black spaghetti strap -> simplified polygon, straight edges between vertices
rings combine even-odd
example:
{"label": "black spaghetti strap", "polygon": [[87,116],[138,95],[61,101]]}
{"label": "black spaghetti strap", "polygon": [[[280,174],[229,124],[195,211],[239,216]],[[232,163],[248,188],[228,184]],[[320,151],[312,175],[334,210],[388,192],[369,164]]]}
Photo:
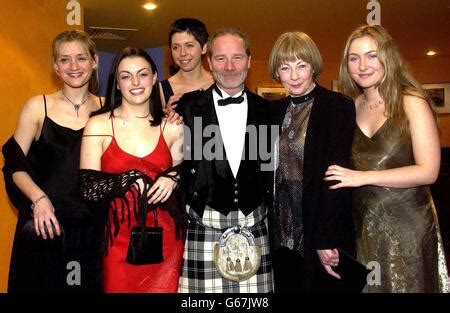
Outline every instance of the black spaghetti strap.
{"label": "black spaghetti strap", "polygon": [[46,98],[45,94],[43,94],[44,104],[45,113],[45,117],[47,117],[47,111]]}
{"label": "black spaghetti strap", "polygon": [[98,96],[98,97],[100,104],[101,109],[103,106],[103,104],[100,96]]}
{"label": "black spaghetti strap", "polygon": [[166,105],[167,104],[169,99],[174,93],[170,84],[168,80],[167,79],[160,82],[162,88],[165,101]]}

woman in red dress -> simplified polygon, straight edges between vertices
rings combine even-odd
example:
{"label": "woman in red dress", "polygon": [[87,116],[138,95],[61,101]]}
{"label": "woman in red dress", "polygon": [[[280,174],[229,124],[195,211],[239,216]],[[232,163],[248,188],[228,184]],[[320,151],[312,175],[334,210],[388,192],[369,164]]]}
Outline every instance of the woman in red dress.
{"label": "woman in red dress", "polygon": [[[109,176],[111,183],[97,183],[96,187],[81,185],[85,200],[99,200],[105,192],[103,187],[112,186],[120,177],[121,185],[110,188],[104,202],[108,208],[106,223],[107,244],[103,263],[104,287],[105,292],[176,292],[180,273],[184,246],[182,238],[182,213],[176,212],[176,208],[166,205],[176,187],[176,179],[160,175],[182,161],[182,153],[183,131],[182,126],[171,123],[166,123],[161,106],[158,88],[154,88],[157,78],[156,66],[149,55],[141,49],[127,47],[115,59],[110,77],[105,107],[92,116],[86,126],[82,143],[80,164],[82,176],[89,171]],[[163,261],[147,262],[137,265],[130,261],[127,256],[132,228],[142,224],[143,218],[139,219],[143,205],[151,211],[145,215],[145,227],[162,226],[162,255]],[[147,189],[143,190],[144,182],[150,182]],[[91,192],[91,197],[85,196]],[[145,198],[143,202],[137,200]],[[97,191],[96,197],[92,196]]]}

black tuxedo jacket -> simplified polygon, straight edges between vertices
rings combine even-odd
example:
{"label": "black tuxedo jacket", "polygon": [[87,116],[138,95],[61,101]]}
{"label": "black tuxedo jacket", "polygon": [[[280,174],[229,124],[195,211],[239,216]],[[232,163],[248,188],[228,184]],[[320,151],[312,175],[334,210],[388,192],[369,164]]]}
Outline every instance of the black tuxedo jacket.
{"label": "black tuxedo jacket", "polygon": [[[244,149],[245,153],[235,180],[228,162],[222,142],[212,95],[213,85],[209,89],[196,91],[185,94],[180,100],[176,110],[183,117],[185,125],[188,129],[185,133],[185,157],[181,184],[186,196],[186,202],[202,217],[205,205],[207,205],[225,215],[229,213],[230,209],[240,209],[246,216],[267,199],[268,191],[266,187],[266,176],[259,170],[262,162],[260,153],[254,149],[259,149],[259,137],[264,136],[260,129],[260,125],[266,125],[268,120],[268,102],[250,91],[246,90],[248,106],[247,126],[252,125],[256,131],[256,137],[246,132]],[[213,139],[216,144],[213,150],[224,157],[211,159],[203,152],[211,150]],[[204,129],[211,126],[216,126],[216,132],[203,134]],[[228,123],[234,123],[231,119]]]}
{"label": "black tuxedo jacket", "polygon": [[[336,164],[347,168],[351,167],[351,149],[355,125],[355,108],[352,100],[342,95],[317,86],[317,91],[310,116],[305,140],[304,161],[304,186],[302,202],[303,220],[305,235],[305,262],[308,275],[313,272],[312,266],[317,263],[318,257],[314,250],[323,249],[342,248],[351,255],[355,255],[355,236],[351,208],[351,190],[347,188],[332,190],[328,188],[337,182],[324,182],[325,170],[331,165]],[[286,98],[270,103],[271,122],[278,125],[282,124],[290,99]]]}

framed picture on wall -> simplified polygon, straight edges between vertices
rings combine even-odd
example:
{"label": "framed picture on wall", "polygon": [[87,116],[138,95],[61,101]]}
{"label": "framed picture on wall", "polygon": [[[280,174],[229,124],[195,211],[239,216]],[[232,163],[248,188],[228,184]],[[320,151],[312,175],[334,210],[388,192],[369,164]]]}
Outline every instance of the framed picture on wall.
{"label": "framed picture on wall", "polygon": [[257,94],[266,99],[270,101],[271,100],[275,100],[283,98],[289,95],[285,88],[281,87],[257,87]]}
{"label": "framed picture on wall", "polygon": [[434,102],[434,107],[438,113],[443,114],[450,113],[450,83],[439,83],[437,84],[422,84],[422,86]]}

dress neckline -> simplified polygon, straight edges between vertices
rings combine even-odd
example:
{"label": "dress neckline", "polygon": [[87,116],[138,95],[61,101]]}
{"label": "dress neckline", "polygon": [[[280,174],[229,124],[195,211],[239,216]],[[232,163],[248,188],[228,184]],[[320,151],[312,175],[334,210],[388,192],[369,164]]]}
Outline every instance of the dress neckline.
{"label": "dress neckline", "polygon": [[[51,122],[53,124],[61,128],[71,131],[75,133],[82,132],[84,129],[84,127],[83,127],[79,129],[75,129],[65,126],[62,125],[58,123],[52,119],[48,116],[46,114],[45,119]],[[41,132],[42,134],[42,131]]]}
{"label": "dress neckline", "polygon": [[389,119],[386,119],[383,123],[370,137],[363,132],[358,123],[356,123],[356,126],[357,128],[361,133],[364,137],[371,140],[375,138],[374,137],[378,135],[385,126],[387,123]]}
{"label": "dress neckline", "polygon": [[117,141],[115,137],[112,137],[112,140],[107,150],[108,150],[110,145],[111,145],[112,141],[114,141],[119,150],[128,155],[135,158],[140,159],[145,159],[152,155],[158,148],[160,144],[161,139],[163,139],[165,144],[167,145],[161,133],[155,146],[149,153],[144,156],[140,157],[128,152],[122,148],[121,147]]}

